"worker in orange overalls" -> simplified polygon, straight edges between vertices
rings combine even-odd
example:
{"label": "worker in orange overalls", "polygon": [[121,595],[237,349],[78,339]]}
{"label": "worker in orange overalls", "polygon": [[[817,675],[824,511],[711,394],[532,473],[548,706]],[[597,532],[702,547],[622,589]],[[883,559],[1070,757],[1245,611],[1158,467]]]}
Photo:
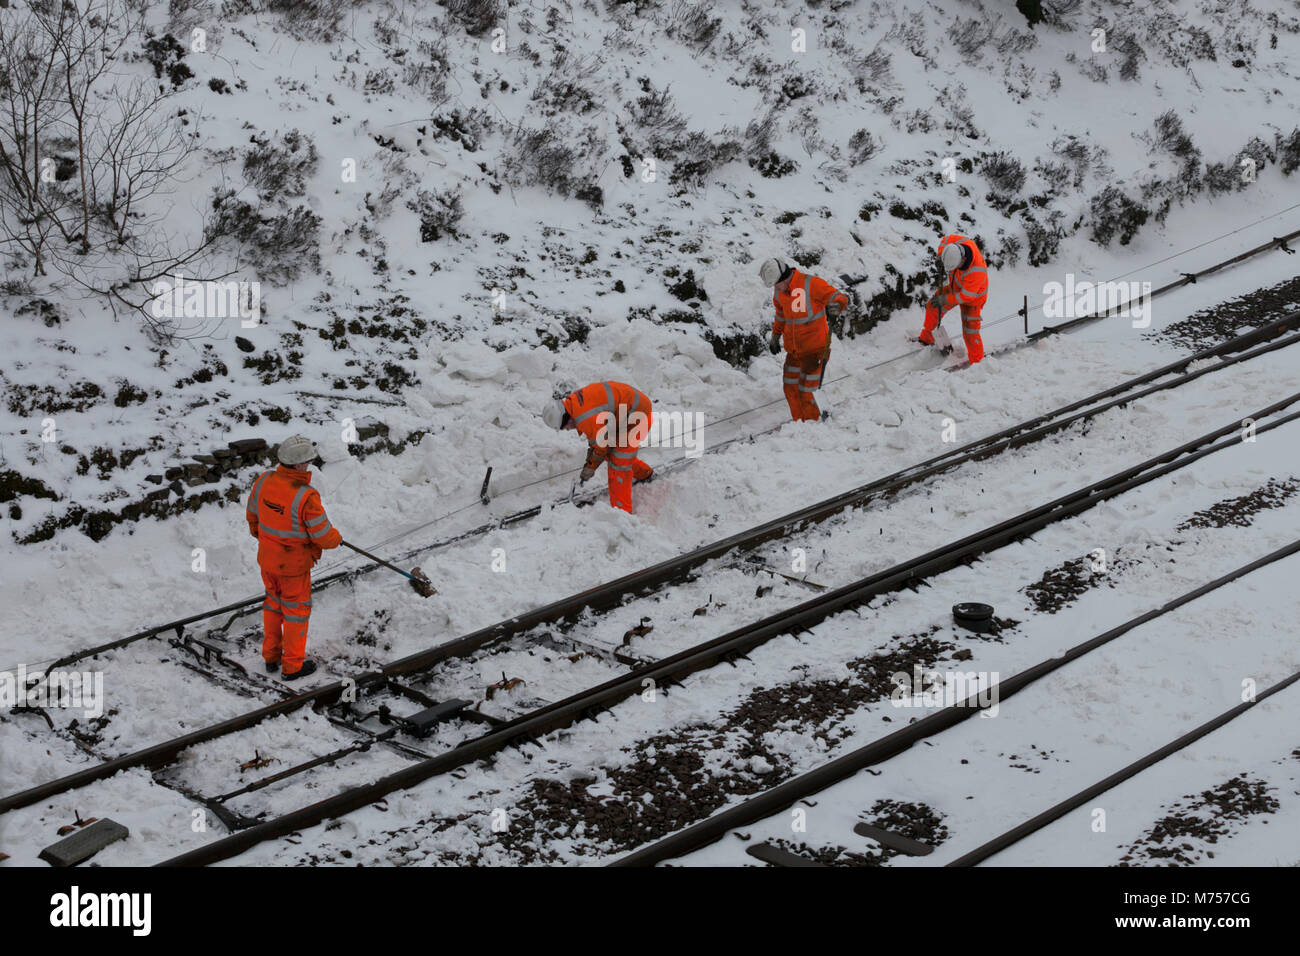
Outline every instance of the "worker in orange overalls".
{"label": "worker in orange overalls", "polygon": [[927,303],[923,329],[918,338],[925,345],[934,345],[932,332],[940,323],[944,314],[956,306],[960,307],[963,337],[970,363],[974,364],[982,360],[984,353],[980,331],[982,309],[987,300],[988,278],[985,260],[973,240],[958,234],[949,234],[939,244],[937,252],[947,277],[946,284],[936,291]]}
{"label": "worker in orange overalls", "polygon": [[546,405],[543,410],[543,420],[556,430],[575,430],[589,440],[588,454],[580,476],[583,482],[592,477],[601,464],[608,460],[609,501],[613,507],[632,513],[631,487],[634,481],[650,480],[654,470],[637,457],[637,449],[649,433],[652,416],[651,401],[645,394],[629,385],[614,381],[603,381],[590,384]]}
{"label": "worker in orange overalls", "polygon": [[318,666],[312,661],[304,661],[311,605],[311,569],[324,550],[340,546],[341,535],[329,522],[317,491],[310,486],[310,473],[305,466],[319,456],[315,444],[303,436],[293,436],[278,445],[279,468],[263,473],[254,481],[246,508],[249,531],[259,541],[258,558],[266,593],[263,608],[264,638],[262,653],[268,674],[282,667],[284,680],[293,680],[314,673]]}
{"label": "worker in orange overalls", "polygon": [[848,306],[848,296],[820,278],[804,273],[784,261],[773,258],[762,262],[759,274],[765,285],[773,288],[773,303],[776,313],[769,345],[772,354],[777,355],[783,343],[787,356],[783,368],[783,384],[792,419],[798,421],[818,421],[822,416],[813,393],[820,387],[822,374],[830,353],[830,338],[827,317],[835,318]]}

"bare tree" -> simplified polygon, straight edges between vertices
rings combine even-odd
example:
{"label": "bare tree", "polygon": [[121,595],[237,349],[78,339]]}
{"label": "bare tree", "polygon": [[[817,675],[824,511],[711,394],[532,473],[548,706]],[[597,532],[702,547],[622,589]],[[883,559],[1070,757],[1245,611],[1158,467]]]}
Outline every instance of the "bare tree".
{"label": "bare tree", "polygon": [[197,119],[186,127],[167,114],[169,98],[148,80],[138,79],[113,89],[94,120],[88,139],[92,149],[87,164],[90,171],[89,191],[90,209],[100,218],[110,242],[120,245],[130,243],[165,214],[155,205],[150,213],[140,212],[141,203],[169,193],[182,174],[184,166],[198,148]]}
{"label": "bare tree", "polygon": [[61,84],[58,46],[33,18],[14,11],[0,15],[0,110],[5,116],[0,125],[0,241],[32,257],[34,275],[44,275],[45,252],[51,233],[60,226],[61,192],[50,187],[56,180],[53,158],[44,156],[43,149],[60,135],[67,109],[58,94]]}
{"label": "bare tree", "polygon": [[82,219],[80,237],[82,254],[90,252],[91,242],[90,222],[93,193],[88,179],[91,163],[87,139],[95,117],[91,115],[93,93],[117,79],[112,72],[122,58],[124,49],[129,39],[143,39],[143,13],[123,0],[93,0],[79,4],[62,0],[55,0],[47,5],[34,3],[31,7],[33,16],[40,28],[45,31],[56,51],[71,128],[76,140],[81,190],[79,200]]}
{"label": "bare tree", "polygon": [[189,239],[167,228],[173,211],[167,199],[199,148],[197,117],[187,123],[169,109],[171,91],[153,81],[129,61],[129,44],[144,42],[143,5],[137,0],[29,0],[24,9],[0,11],[0,232],[0,242],[32,258],[34,275],[44,275],[49,264],[86,294],[104,297],[115,312],[126,306],[139,312],[157,338],[169,335],[148,311],[153,281],[182,269],[198,280],[211,244],[203,227],[206,212],[184,217],[200,226]]}

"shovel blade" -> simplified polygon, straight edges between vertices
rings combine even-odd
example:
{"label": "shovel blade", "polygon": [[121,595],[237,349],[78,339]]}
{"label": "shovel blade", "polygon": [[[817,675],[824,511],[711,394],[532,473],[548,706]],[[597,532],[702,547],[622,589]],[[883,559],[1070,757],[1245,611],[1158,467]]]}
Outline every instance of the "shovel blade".
{"label": "shovel blade", "polygon": [[932,334],[935,341],[935,346],[945,355],[951,353],[953,349],[953,345],[947,332],[940,326],[934,330]]}

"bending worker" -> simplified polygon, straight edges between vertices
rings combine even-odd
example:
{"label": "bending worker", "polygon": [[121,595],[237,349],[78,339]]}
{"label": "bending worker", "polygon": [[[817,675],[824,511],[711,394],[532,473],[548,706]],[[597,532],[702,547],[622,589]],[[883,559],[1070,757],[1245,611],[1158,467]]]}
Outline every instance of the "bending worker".
{"label": "bending worker", "polygon": [[266,593],[263,609],[264,637],[262,652],[268,674],[282,667],[285,681],[312,674],[318,668],[315,662],[304,660],[311,606],[311,569],[324,550],[340,546],[342,536],[329,522],[317,491],[310,486],[310,473],[305,466],[318,457],[316,445],[304,436],[292,436],[278,446],[279,468],[260,474],[253,484],[246,509],[249,531],[259,541],[258,558]]}
{"label": "bending worker", "polygon": [[612,380],[590,384],[569,394],[561,400],[552,400],[543,408],[543,418],[547,425],[558,430],[575,430],[589,440],[588,454],[581,473],[581,480],[585,483],[608,458],[608,479],[610,504],[629,513],[633,512],[631,490],[632,482],[648,480],[653,474],[653,469],[637,458],[637,449],[649,433],[651,421],[651,400],[643,393],[629,385]]}
{"label": "bending worker", "polygon": [[985,260],[973,240],[958,234],[949,234],[939,244],[937,253],[947,277],[945,285],[936,291],[927,303],[923,329],[918,338],[925,345],[934,345],[932,332],[941,323],[943,315],[955,306],[960,306],[963,337],[971,365],[981,361],[984,353],[980,331],[982,310],[987,300],[988,278]]}
{"label": "bending worker", "polygon": [[787,262],[773,258],[762,262],[759,274],[765,285],[773,288],[773,303],[776,313],[769,346],[773,355],[778,354],[783,342],[786,353],[783,374],[784,392],[794,421],[818,421],[822,415],[813,394],[820,386],[823,372],[830,353],[830,340],[827,316],[835,318],[848,306],[848,297],[821,278],[803,273]]}

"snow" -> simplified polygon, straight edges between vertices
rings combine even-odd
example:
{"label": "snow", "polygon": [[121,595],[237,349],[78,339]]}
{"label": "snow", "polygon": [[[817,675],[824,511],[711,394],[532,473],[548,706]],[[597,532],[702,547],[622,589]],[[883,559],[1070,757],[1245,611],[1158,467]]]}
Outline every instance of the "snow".
{"label": "snow", "polygon": [[[499,125],[480,152],[418,130],[434,107],[405,91],[370,95],[345,77],[396,63],[370,26],[385,11],[371,3],[336,43],[301,40],[249,20],[228,22],[199,78],[226,73],[249,84],[229,100],[194,88],[183,95],[205,107],[212,148],[246,144],[247,129],[310,131],[322,158],[304,199],[322,218],[324,274],[264,289],[265,322],[254,330],[225,327],[159,351],[130,321],[46,287],[65,315],[57,330],[31,325],[6,298],[0,367],[6,386],[100,383],[107,400],[56,416],[59,443],[39,442],[43,413],[0,412],[3,465],[42,478],[63,500],[25,499],[0,550],[0,605],[21,610],[0,624],[0,669],[37,668],[81,648],[261,593],[254,554],[238,503],[120,525],[98,542],[72,527],[34,544],[17,540],[74,503],[111,508],[153,489],[142,477],[232,438],[309,433],[328,462],[312,479],[343,536],[391,558],[538,504],[537,518],[417,556],[440,593],[425,601],[384,570],[319,593],[308,652],[328,665],[319,681],[361,672],[682,553],[951,449],[949,419],[960,445],[1187,354],[1153,333],[1199,309],[1295,276],[1292,258],[1275,250],[1156,300],[1149,331],[1118,317],[1020,348],[1022,296],[1038,329],[1044,285],[1063,276],[1167,282],[1296,229],[1296,181],[1270,164],[1247,190],[1177,204],[1127,244],[1104,248],[1074,232],[1046,264],[996,267],[984,318],[986,362],[958,372],[921,367],[904,336],[920,324],[920,307],[902,310],[865,334],[835,344],[820,402],[832,418],[816,427],[788,423],[777,359],[763,352],[743,371],[718,359],[703,332],[764,331],[771,307],[753,272],[766,255],[819,250],[818,275],[867,274],[866,298],[890,288],[886,262],[907,277],[927,268],[937,238],[926,223],[889,216],[890,202],[944,204],[947,228],[967,228],[992,243],[1021,224],[993,210],[979,174],[931,184],[943,158],[1005,149],[1032,165],[1058,136],[1086,131],[1113,170],[1050,197],[1068,225],[1103,185],[1171,175],[1172,161],[1141,138],[1158,114],[1175,108],[1208,162],[1233,160],[1241,144],[1295,127],[1294,32],[1281,26],[1273,49],[1264,17],[1295,18],[1283,4],[1262,4],[1233,22],[1257,54],[1249,72],[1222,57],[1185,67],[1146,58],[1133,86],[1092,81],[1066,57],[1088,58],[1088,18],[1117,4],[1086,4],[1071,30],[1040,28],[1023,54],[962,56],[940,40],[951,18],[994,17],[999,37],[1024,24],[973,2],[950,14],[909,0],[828,12],[761,2],[717,10],[745,49],[815,78],[821,92],[788,105],[772,147],[801,164],[798,175],[765,180],[742,160],[719,167],[699,190],[669,191],[670,156],[653,184],[621,175],[616,126],[601,112],[603,211],[526,185],[492,190],[508,124],[548,122],[533,99],[540,70],[518,46],[609,52],[592,82],[611,105],[636,99],[641,75],[670,90],[690,129],[719,135],[765,114],[784,75],[746,84],[752,57],[693,54],[644,23],[629,30],[578,13],[552,37],[510,15],[511,54],[499,57],[460,35],[449,50],[458,108],[483,105]],[[934,580],[934,589],[830,620],[802,642],[782,637],[732,668],[705,671],[652,704],[631,699],[600,722],[552,734],[543,760],[510,752],[461,779],[437,778],[291,845],[268,843],[236,862],[287,863],[376,839],[349,862],[514,861],[489,826],[490,811],[518,800],[531,780],[598,776],[628,760],[627,744],[678,727],[717,722],[750,692],[791,678],[843,677],[846,661],[934,624],[951,637],[946,608],[971,596],[1013,609],[1042,570],[1100,547],[1150,554],[1176,542],[1177,563],[1150,559],[1056,617],[1030,614],[1013,645],[978,643],[968,668],[1012,672],[1295,538],[1297,503],[1264,513],[1252,526],[1174,534],[1188,513],[1296,472],[1291,424]],[[827,791],[805,841],[850,845],[853,821],[877,798],[923,801],[942,812],[953,838],[932,856],[890,865],[940,864],[1229,706],[1244,673],[1278,676],[1295,667],[1290,558],[1152,624],[1009,701],[1001,718],[963,723],[934,748],[914,748],[876,777]],[[806,552],[808,581],[836,587],[978,530],[1267,405],[1294,390],[1296,356],[1283,350],[1109,412],[1089,427],[939,476],[920,487],[758,550],[764,568],[794,575],[793,548]],[[1283,805],[1267,830],[1300,833],[1287,745],[1276,730],[1294,723],[1294,688],[1108,795],[1112,830],[1092,835],[1083,809],[994,860],[998,863],[1109,865],[1173,800],[1247,769],[1276,783]],[[709,453],[635,489],[636,515],[597,506],[567,504],[584,447],[539,421],[544,400],[602,377],[634,383],[663,408],[703,413]],[[566,637],[611,651],[647,615],[655,629],[629,647],[657,659],[812,596],[808,587],[722,558],[697,579],[575,624]],[[251,709],[258,703],[182,668],[165,635],[101,657],[111,715],[95,748],[120,755]],[[155,862],[222,835],[190,830],[192,803],[136,770],[0,818],[0,851],[26,866],[78,808],[127,824],[133,836],[96,857],[104,866]],[[163,777],[211,796],[351,742],[351,734],[306,711],[189,750]],[[447,667],[427,690],[433,697],[476,695],[506,674],[526,684],[483,708],[507,717],[532,694],[553,701],[608,678],[607,664],[517,646]],[[0,791],[11,793],[95,762],[35,716],[0,716]],[[283,812],[407,764],[407,758],[381,746],[314,775],[313,789],[274,787],[237,799],[241,813]],[[356,335],[340,350],[318,331],[398,297],[437,327],[406,342]],[[463,237],[420,244],[411,193],[461,185]],[[303,377],[261,384],[232,337],[252,339],[258,356],[300,332]],[[380,418],[394,441],[424,431],[402,454],[353,458],[343,439],[344,419]],[[1253,820],[1207,863],[1296,863]],[[863,93],[837,58],[841,34],[861,53],[880,43],[894,55],[889,74]],[[707,294],[694,322],[662,320],[684,304],[664,293],[666,268],[690,269]],[[799,770],[829,759],[824,738],[776,730],[764,742]],[[907,132],[900,118],[918,109],[949,117],[953,103],[970,104],[979,138],[949,127]],[[395,390],[331,386],[361,373],[352,361],[406,368],[418,383]],[[77,457],[99,447],[145,453],[105,478],[76,472]],[[259,666],[256,613],[230,628],[231,657],[252,671]],[[1061,759],[1030,775],[998,757],[1047,739]],[[1172,12],[1225,33],[1226,8],[1187,11],[1160,2],[1139,24],[1152,28]],[[846,719],[837,755],[880,732],[876,706]],[[863,127],[884,140],[883,151],[858,168],[844,162],[849,135]],[[202,208],[221,169],[203,165],[176,207]],[[615,854],[575,838],[555,845],[564,861],[601,863]],[[731,837],[684,862],[747,863]],[[807,154],[795,121],[807,115],[836,149]],[[789,51],[790,29],[809,22],[814,67]],[[446,725],[419,745],[431,753],[458,743],[470,730]],[[229,371],[204,388],[174,384],[219,359]],[[956,754],[967,755],[973,802],[950,786]],[[245,425],[247,411],[288,408],[291,422]],[[317,565],[317,576],[365,562],[338,550]],[[380,834],[403,826],[418,849],[399,854]],[[1009,93],[1015,61],[1032,73],[1026,100]],[[648,449],[644,458],[659,469],[683,457],[681,449]],[[568,341],[563,319],[577,315],[590,327],[584,342]],[[148,391],[145,403],[112,403],[123,382]],[[366,210],[387,185],[399,190],[386,216]],[[343,158],[360,160],[361,182],[334,180]],[[257,754],[277,761],[252,775],[237,768]],[[1031,171],[1025,198],[1051,185]],[[857,213],[867,201],[885,207],[866,222]],[[773,769],[766,756],[750,757],[752,774]],[[477,500],[490,465],[492,502]],[[470,825],[435,828],[462,813]],[[231,483],[245,494],[254,470]]]}
{"label": "snow", "polygon": [[[939,737],[818,794],[815,807],[807,808],[807,832],[793,834],[788,813],[745,829],[753,843],[776,838],[859,850],[872,844],[851,828],[877,800],[919,801],[939,810],[951,836],[929,857],[894,857],[891,866],[942,866],[1241,703],[1244,678],[1257,682],[1260,691],[1300,666],[1286,617],[1294,602],[1281,596],[1300,565],[1295,556],[1275,563],[1142,627],[1039,681],[1001,705],[993,719],[970,718]],[[1131,780],[1101,794],[1029,838],[990,859],[991,865],[1116,865],[1124,848],[1159,818],[1162,807],[1245,771],[1266,781],[1283,804],[1274,817],[1248,819],[1224,846],[1196,841],[1211,865],[1295,865],[1300,821],[1294,801],[1294,748],[1276,733],[1298,704],[1293,687]],[[745,862],[742,844],[732,835],[679,861],[689,865],[734,865]],[[1038,656],[1088,635],[1036,635]],[[1152,607],[1173,591],[1166,585],[1203,583],[1180,576],[1179,582],[1149,580],[1159,588],[1145,603]],[[1097,632],[1129,613],[1121,611],[1094,618]],[[978,657],[961,667],[983,670]],[[1261,554],[1243,552],[1241,563]],[[1003,665],[1003,680],[1016,667]]]}

